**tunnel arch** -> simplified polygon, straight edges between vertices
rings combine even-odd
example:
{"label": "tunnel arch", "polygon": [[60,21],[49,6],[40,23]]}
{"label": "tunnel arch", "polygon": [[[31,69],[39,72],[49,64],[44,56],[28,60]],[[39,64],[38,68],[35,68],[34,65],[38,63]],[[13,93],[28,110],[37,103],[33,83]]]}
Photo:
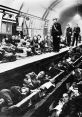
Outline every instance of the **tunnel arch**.
{"label": "tunnel arch", "polygon": [[[72,6],[74,7],[69,8],[62,12],[60,16],[59,21],[62,25],[63,33],[65,29],[67,23],[71,21],[73,17],[77,14],[77,6]],[[82,4],[78,5],[78,13],[81,17],[82,15]]]}
{"label": "tunnel arch", "polygon": [[[67,10],[63,10],[60,15],[59,17],[59,21],[62,25],[62,29],[63,33],[64,33],[67,23],[69,23],[77,13],[82,17],[82,4],[78,4],[78,6],[76,5],[72,6],[68,8],[65,9]],[[78,7],[78,12],[77,10]],[[54,12],[54,14],[55,14],[55,13]],[[47,17],[46,16],[46,18],[47,18]]]}
{"label": "tunnel arch", "polygon": [[[74,7],[69,8],[63,12],[62,12],[60,16],[59,21],[62,25],[62,27],[63,33],[65,29],[67,22],[68,24],[77,13],[81,16],[82,16],[82,4],[79,4],[78,7],[78,13],[77,10],[77,6],[72,6]],[[78,22],[77,21],[77,23],[78,23]]]}
{"label": "tunnel arch", "polygon": [[[65,5],[70,3],[66,3],[68,2],[67,1],[61,0],[54,0],[54,2],[52,2],[48,8],[47,8],[42,17],[42,19],[47,19],[48,16],[51,10],[53,11],[55,8],[57,6],[63,2],[63,3],[66,2]],[[80,6],[82,3],[82,1],[80,0],[73,0],[69,2],[73,2],[72,7],[76,6]],[[70,5],[71,5],[72,4],[70,4]],[[70,7],[69,6],[69,8],[70,8]]]}

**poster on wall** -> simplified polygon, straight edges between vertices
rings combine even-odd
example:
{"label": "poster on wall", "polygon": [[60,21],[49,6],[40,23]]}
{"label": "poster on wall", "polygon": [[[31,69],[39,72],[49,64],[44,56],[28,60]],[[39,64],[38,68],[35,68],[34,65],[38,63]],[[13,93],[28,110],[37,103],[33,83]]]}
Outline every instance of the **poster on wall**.
{"label": "poster on wall", "polygon": [[1,34],[2,25],[0,27],[0,32]]}
{"label": "poster on wall", "polygon": [[24,17],[23,26],[23,35],[27,35],[27,30],[26,19]]}
{"label": "poster on wall", "polygon": [[12,24],[11,23],[7,23],[6,26],[6,33],[8,34],[12,34]]}
{"label": "poster on wall", "polygon": [[3,13],[0,13],[0,32],[1,34],[1,30],[2,20]]}
{"label": "poster on wall", "polygon": [[4,22],[2,22],[2,31],[1,32],[5,34],[6,34],[6,23]]}
{"label": "poster on wall", "polygon": [[30,28],[28,31],[29,37],[32,37],[32,32]]}
{"label": "poster on wall", "polygon": [[2,28],[1,33],[6,34],[12,34],[12,24],[10,23],[2,22]]}
{"label": "poster on wall", "polygon": [[28,35],[28,33],[27,29],[24,28],[23,31],[23,35]]}

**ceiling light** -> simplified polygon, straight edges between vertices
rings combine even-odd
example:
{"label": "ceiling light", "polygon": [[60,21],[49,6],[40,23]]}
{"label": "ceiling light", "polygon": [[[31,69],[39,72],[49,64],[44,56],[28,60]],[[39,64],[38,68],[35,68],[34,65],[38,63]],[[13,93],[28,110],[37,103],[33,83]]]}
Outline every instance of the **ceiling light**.
{"label": "ceiling light", "polygon": [[79,20],[81,18],[79,14],[76,14],[74,17],[75,20]]}

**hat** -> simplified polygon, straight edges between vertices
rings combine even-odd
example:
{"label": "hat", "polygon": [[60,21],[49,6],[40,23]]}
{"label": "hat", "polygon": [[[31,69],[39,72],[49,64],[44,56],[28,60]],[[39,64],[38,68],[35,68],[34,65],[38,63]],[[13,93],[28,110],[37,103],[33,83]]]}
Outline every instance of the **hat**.
{"label": "hat", "polygon": [[31,79],[30,75],[28,74],[26,74],[25,77],[27,79]]}
{"label": "hat", "polygon": [[63,94],[63,98],[68,97],[68,95],[69,94],[65,93]]}
{"label": "hat", "polygon": [[33,72],[29,73],[29,74],[31,78],[32,79],[36,79],[37,74],[36,76],[35,72]]}

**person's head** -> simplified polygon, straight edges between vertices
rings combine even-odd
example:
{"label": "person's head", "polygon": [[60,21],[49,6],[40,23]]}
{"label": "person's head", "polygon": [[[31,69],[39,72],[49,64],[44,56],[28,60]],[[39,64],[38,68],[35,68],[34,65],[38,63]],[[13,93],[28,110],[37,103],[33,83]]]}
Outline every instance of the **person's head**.
{"label": "person's head", "polygon": [[17,40],[18,40],[18,36],[17,35],[13,38]]}
{"label": "person's head", "polygon": [[35,37],[34,35],[33,40],[36,41],[38,40],[36,35]]}
{"label": "person's head", "polygon": [[5,38],[3,38],[2,41],[3,44],[5,42]]}
{"label": "person's head", "polygon": [[6,43],[10,43],[9,39],[7,37],[5,40]]}
{"label": "person's head", "polygon": [[[30,85],[32,85],[32,83],[31,78],[26,79],[28,78],[24,78],[24,82],[23,86]],[[25,84],[26,85],[24,85],[24,84]]]}
{"label": "person's head", "polygon": [[32,79],[36,79],[37,74],[36,76],[35,72],[33,72],[29,73],[29,74],[31,78]]}
{"label": "person's head", "polygon": [[0,106],[6,101],[2,98],[0,98]]}
{"label": "person's head", "polygon": [[67,24],[67,27],[70,27],[70,24]]}
{"label": "person's head", "polygon": [[77,83],[76,82],[72,82],[74,83],[72,84],[73,88],[77,88]]}
{"label": "person's head", "polygon": [[78,24],[76,24],[76,27],[78,27]]}
{"label": "person's head", "polygon": [[43,79],[44,79],[45,75],[45,73],[46,72],[43,71],[39,72],[36,79],[40,79],[38,80]]}
{"label": "person's head", "polygon": [[0,110],[1,112],[1,108],[5,105],[5,100],[2,98],[0,98]]}
{"label": "person's head", "polygon": [[56,22],[57,24],[58,18],[54,18],[53,21],[55,24]]}
{"label": "person's head", "polygon": [[68,102],[69,99],[69,95],[66,93],[64,93],[63,96],[63,100],[65,103]]}
{"label": "person's head", "polygon": [[13,40],[15,40],[15,36],[13,34],[12,39]]}
{"label": "person's head", "polygon": [[30,76],[29,74],[28,74],[26,74],[25,77],[27,80],[32,78]]}
{"label": "person's head", "polygon": [[30,90],[30,89],[26,87],[22,87],[21,90],[22,94],[24,95],[29,94]]}
{"label": "person's head", "polygon": [[79,77],[80,73],[80,69],[78,68],[74,70],[75,72],[75,74],[74,75],[78,77]]}
{"label": "person's head", "polygon": [[27,36],[24,36],[24,40],[27,40]]}
{"label": "person's head", "polygon": [[20,86],[13,86],[10,88],[11,92],[15,93],[13,92],[20,92],[21,88]]}
{"label": "person's head", "polygon": [[41,37],[41,35],[38,34],[37,37],[39,40]]}
{"label": "person's head", "polygon": [[58,67],[61,67],[62,65],[62,61],[60,61],[59,60]]}

